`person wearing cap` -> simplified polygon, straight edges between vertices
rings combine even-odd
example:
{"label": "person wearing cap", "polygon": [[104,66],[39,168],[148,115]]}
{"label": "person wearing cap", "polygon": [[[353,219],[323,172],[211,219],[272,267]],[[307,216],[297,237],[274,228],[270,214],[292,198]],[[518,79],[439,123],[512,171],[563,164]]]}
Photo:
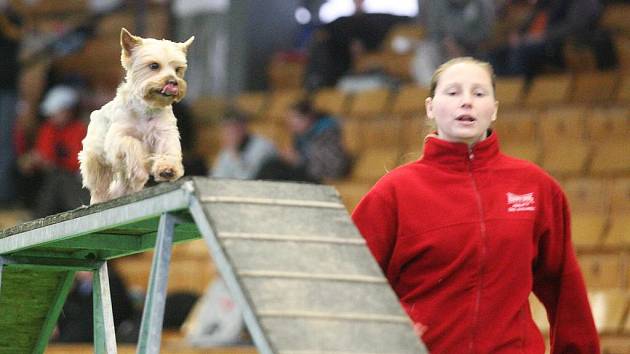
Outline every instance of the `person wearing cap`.
{"label": "person wearing cap", "polygon": [[33,150],[23,156],[19,162],[19,167],[22,173],[27,174],[37,171],[43,172],[44,176],[43,183],[37,199],[37,203],[33,212],[35,217],[42,217],[77,207],[90,200],[85,191],[81,186],[81,181],[78,173],[79,167],[77,156],[82,147],[81,142],[87,131],[87,126],[79,117],[79,107],[80,99],[78,91],[70,86],[60,85],[54,87],[47,92],[40,108],[42,114],[46,119],[39,128]]}
{"label": "person wearing cap", "polygon": [[248,123],[248,116],[244,113],[234,109],[229,109],[223,116],[221,120],[222,147],[210,174],[214,178],[252,179],[257,175],[262,164],[269,159],[276,156],[277,152],[276,148],[272,142],[263,137],[253,133],[249,130]]}

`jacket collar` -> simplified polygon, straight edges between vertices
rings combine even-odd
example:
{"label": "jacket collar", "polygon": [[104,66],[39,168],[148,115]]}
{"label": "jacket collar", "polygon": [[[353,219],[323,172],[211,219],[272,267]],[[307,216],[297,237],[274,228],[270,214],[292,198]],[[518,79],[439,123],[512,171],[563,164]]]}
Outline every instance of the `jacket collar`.
{"label": "jacket collar", "polygon": [[464,171],[481,168],[497,158],[499,154],[499,144],[497,135],[494,131],[489,131],[489,136],[482,141],[474,145],[470,150],[468,145],[464,143],[455,143],[446,141],[438,138],[436,134],[430,134],[425,138],[424,151],[421,162],[437,166],[460,171]]}

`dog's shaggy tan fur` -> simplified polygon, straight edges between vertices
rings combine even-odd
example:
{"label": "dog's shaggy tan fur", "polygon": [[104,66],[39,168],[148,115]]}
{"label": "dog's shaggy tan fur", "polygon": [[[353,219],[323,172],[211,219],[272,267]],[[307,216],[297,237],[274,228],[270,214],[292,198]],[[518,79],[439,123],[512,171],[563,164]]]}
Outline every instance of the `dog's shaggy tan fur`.
{"label": "dog's shaggy tan fur", "polygon": [[181,101],[186,94],[186,83],[184,77],[187,65],[186,52],[194,37],[182,43],[138,37],[130,34],[124,27],[121,31],[122,65],[126,71],[125,81],[118,87],[115,98],[91,114],[87,135],[83,141],[83,150],[79,153],[80,167],[84,187],[90,190],[92,204],[106,201],[141,190],[151,175],[157,182],[178,180],[183,174],[182,156],[178,130],[172,108],[172,103]]}

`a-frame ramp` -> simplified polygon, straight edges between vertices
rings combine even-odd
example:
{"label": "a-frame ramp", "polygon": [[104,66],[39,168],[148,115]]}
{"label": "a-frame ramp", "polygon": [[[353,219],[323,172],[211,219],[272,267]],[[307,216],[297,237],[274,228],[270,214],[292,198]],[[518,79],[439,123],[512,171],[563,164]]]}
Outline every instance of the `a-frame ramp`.
{"label": "a-frame ramp", "polygon": [[343,206],[336,191],[332,187],[306,184],[194,178],[146,189],[140,193],[113,201],[34,221],[0,232],[0,353],[43,353],[76,270],[95,270],[95,352],[115,352],[107,283],[106,260],[152,249],[155,253],[138,348],[138,353],[158,353],[171,243],[204,237],[215,263],[237,303],[242,307],[246,323],[260,354],[426,354],[426,349],[413,330],[410,322]]}

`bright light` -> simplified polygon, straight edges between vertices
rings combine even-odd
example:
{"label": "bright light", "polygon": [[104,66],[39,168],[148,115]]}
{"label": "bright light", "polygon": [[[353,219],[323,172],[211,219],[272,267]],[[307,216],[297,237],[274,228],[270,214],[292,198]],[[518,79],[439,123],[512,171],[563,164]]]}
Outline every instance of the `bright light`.
{"label": "bright light", "polygon": [[321,6],[319,13],[320,20],[324,23],[332,22],[339,17],[352,15],[354,12],[354,4],[352,0],[329,0]]}
{"label": "bright light", "polygon": [[365,0],[364,6],[365,12],[372,13],[385,13],[403,16],[415,17],[418,13],[418,0],[398,0],[394,1],[384,0]]}
{"label": "bright light", "polygon": [[[414,17],[418,15],[418,0],[397,0],[393,1],[389,0],[365,0],[364,5],[365,12],[370,13],[384,13],[405,16]],[[321,6],[319,13],[320,20],[324,23],[331,22],[339,17],[352,15],[355,11],[354,0],[329,0]]]}
{"label": "bright light", "polygon": [[298,7],[295,12],[295,18],[297,22],[303,25],[307,24],[311,21],[312,17],[311,14],[309,10],[303,7]]}

